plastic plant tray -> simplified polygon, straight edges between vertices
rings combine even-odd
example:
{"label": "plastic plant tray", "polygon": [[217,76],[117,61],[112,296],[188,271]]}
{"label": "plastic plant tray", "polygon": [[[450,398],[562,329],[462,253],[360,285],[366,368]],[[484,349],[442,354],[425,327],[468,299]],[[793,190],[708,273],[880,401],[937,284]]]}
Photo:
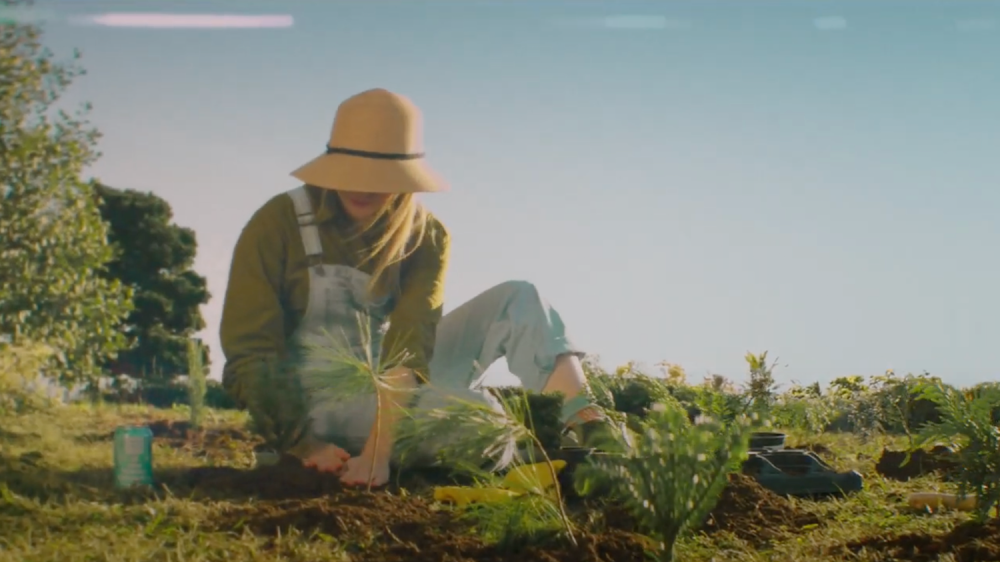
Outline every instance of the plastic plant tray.
{"label": "plastic plant tray", "polygon": [[785,448],[786,438],[786,433],[770,432],[758,432],[752,434],[749,443],[751,451],[781,450]]}
{"label": "plastic plant tray", "polygon": [[801,496],[813,496],[842,495],[863,490],[863,477],[856,471],[838,472],[824,462],[816,454],[806,450],[781,450],[771,451],[751,452],[748,460],[743,463],[743,473],[754,478],[764,487],[780,495]]}

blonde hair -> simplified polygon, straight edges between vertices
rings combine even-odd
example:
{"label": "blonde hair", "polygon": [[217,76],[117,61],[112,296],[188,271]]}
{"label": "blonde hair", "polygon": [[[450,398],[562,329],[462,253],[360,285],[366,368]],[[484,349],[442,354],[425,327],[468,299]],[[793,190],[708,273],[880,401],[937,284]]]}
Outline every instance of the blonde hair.
{"label": "blonde hair", "polygon": [[398,292],[400,288],[400,266],[402,261],[408,257],[419,247],[426,233],[427,219],[427,212],[412,193],[393,195],[387,203],[360,232],[366,232],[381,223],[381,232],[378,238],[367,248],[359,266],[370,262],[374,264],[368,289],[370,295],[385,295],[391,292]]}

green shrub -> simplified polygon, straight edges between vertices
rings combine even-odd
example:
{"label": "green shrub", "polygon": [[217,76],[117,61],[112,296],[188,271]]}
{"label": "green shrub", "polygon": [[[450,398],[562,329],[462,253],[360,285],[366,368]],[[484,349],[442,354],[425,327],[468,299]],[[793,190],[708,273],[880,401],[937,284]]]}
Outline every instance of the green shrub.
{"label": "green shrub", "polygon": [[997,414],[1000,409],[1000,385],[988,383],[965,391],[961,391],[937,381],[928,381],[922,387],[923,396],[937,404],[940,409],[942,418],[940,422],[927,424],[912,445],[913,450],[942,442],[957,452],[959,462],[958,481],[958,495],[974,494],[977,500],[975,514],[980,521],[988,518],[990,510],[995,509],[1000,517],[1000,429],[997,425]]}
{"label": "green shrub", "polygon": [[15,344],[0,342],[0,414],[11,413],[19,413],[46,408],[54,403],[44,392],[45,384],[41,375],[41,370],[57,352],[53,347],[35,343],[23,343]]}

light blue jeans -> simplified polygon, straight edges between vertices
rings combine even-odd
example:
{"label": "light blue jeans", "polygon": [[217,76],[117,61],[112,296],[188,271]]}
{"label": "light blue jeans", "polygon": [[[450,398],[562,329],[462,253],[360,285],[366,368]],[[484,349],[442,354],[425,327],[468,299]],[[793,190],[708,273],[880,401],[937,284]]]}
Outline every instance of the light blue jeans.
{"label": "light blue jeans", "polygon": [[[525,389],[537,392],[545,387],[559,357],[565,354],[584,355],[570,340],[560,316],[542,297],[533,284],[525,281],[507,281],[487,290],[445,315],[439,324],[433,356],[429,366],[429,385],[418,387],[412,402],[415,410],[439,408],[453,404],[455,399],[473,400],[499,409],[499,403],[482,385],[485,370],[501,357],[505,357],[510,372],[518,378]],[[375,394],[343,402],[321,402],[312,406],[313,432],[319,439],[338,445],[353,455],[359,454],[369,436],[375,420]],[[590,403],[582,394],[565,402],[562,420],[567,421]],[[433,455],[435,444],[428,443],[427,456]],[[462,435],[450,435],[441,439],[460,439]]]}

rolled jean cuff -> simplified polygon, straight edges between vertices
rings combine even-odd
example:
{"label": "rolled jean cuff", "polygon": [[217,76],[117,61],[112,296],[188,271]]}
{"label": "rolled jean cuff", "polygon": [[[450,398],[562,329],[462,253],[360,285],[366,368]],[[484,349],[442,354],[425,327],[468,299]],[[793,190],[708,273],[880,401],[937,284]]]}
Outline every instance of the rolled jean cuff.
{"label": "rolled jean cuff", "polygon": [[561,421],[564,425],[574,422],[580,422],[585,421],[578,417],[578,414],[585,409],[594,405],[589,396],[581,394],[565,401],[562,407],[561,417]]}

